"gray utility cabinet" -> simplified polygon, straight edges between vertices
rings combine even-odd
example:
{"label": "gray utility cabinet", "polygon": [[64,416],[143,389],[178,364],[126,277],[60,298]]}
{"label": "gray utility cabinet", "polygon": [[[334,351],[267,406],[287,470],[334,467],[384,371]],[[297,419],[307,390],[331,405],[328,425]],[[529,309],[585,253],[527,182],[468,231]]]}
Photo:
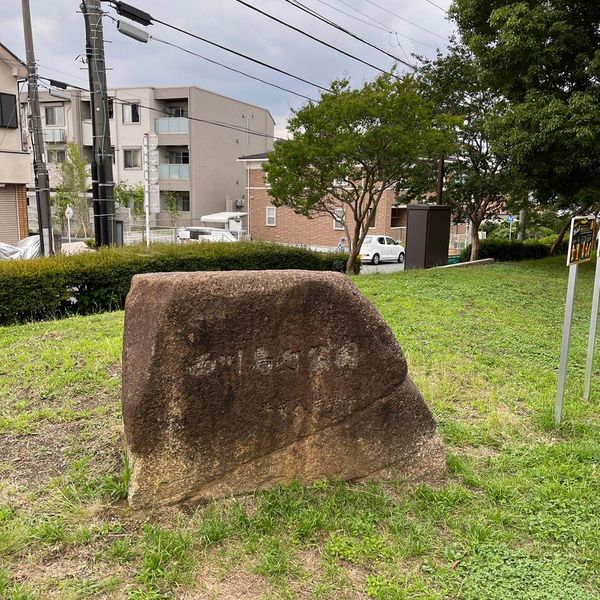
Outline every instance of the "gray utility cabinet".
{"label": "gray utility cabinet", "polygon": [[405,268],[428,268],[447,264],[450,232],[451,211],[449,206],[441,205],[407,205],[406,259]]}

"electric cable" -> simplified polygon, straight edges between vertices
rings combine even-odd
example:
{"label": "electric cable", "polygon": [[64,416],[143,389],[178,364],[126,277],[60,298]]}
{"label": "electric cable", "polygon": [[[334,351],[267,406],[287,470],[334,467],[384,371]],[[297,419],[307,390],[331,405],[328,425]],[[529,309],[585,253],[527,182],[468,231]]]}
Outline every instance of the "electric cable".
{"label": "electric cable", "polygon": [[389,57],[398,62],[415,70],[415,66],[382,49],[338,24],[303,4],[298,0],[285,0],[283,1],[306,13],[357,40]]}
{"label": "electric cable", "polygon": [[[155,17],[151,17],[152,21],[194,38],[198,40],[245,59],[277,72],[295,79],[304,83],[312,86],[323,91],[330,91],[330,89],[293,74],[285,70],[245,54],[213,41],[207,39],[170,23],[161,20]],[[110,3],[118,10],[114,2],[110,0]]]}
{"label": "electric cable", "polygon": [[[235,0],[235,1],[260,14],[276,22],[305,36],[312,40],[348,57],[385,74],[390,74],[389,72],[375,65],[356,56],[322,40],[321,39],[306,32],[301,29],[282,20],[242,0]],[[395,78],[399,79],[400,78],[392,73]]]}
{"label": "electric cable", "polygon": [[[367,13],[360,10],[344,0],[337,0],[337,1],[353,10],[357,13],[371,20],[374,27],[379,26],[380,29],[404,38],[415,43],[428,47],[435,50],[436,47],[421,40],[413,38],[397,31],[391,31],[389,27],[384,23],[376,19]],[[316,0],[319,2],[326,5],[339,12],[367,24],[370,24],[365,21],[329,4],[323,0]]]}
{"label": "electric cable", "polygon": [[256,76],[249,74],[237,69],[219,62],[176,44],[156,37],[151,35],[150,38],[161,43],[175,48],[213,64],[220,66],[228,70],[270,86],[310,101],[316,102],[317,100],[311,97],[289,89]]}
{"label": "electric cable", "polygon": [[421,26],[413,22],[398,14],[393,12],[381,5],[377,3],[372,0],[364,0],[367,2],[383,11],[420,29],[445,41],[448,39],[443,36]]}

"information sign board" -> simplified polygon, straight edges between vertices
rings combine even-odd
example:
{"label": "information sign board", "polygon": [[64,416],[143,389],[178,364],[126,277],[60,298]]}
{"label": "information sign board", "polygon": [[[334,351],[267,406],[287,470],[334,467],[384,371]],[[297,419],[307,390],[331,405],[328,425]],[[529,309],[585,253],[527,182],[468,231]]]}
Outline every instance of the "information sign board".
{"label": "information sign board", "polygon": [[567,259],[567,266],[591,261],[595,238],[596,220],[592,217],[586,216],[584,217],[575,217],[572,219]]}

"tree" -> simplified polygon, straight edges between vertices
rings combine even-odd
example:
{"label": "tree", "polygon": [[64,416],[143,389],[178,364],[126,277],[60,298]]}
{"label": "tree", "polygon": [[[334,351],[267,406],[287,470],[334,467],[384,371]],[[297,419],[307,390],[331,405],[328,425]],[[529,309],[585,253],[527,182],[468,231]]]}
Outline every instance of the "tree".
{"label": "tree", "polygon": [[330,92],[324,93],[318,103],[311,102],[294,112],[287,125],[292,138],[277,143],[264,167],[267,174],[274,206],[290,206],[296,213],[311,217],[320,214],[328,214],[339,220],[339,208],[344,210],[343,224],[351,247],[345,270],[352,273],[371,219],[385,190],[395,188],[403,180],[413,164],[421,158],[446,151],[450,146],[451,137],[446,117],[435,113],[433,106],[419,95],[414,80],[409,77],[397,78],[393,75],[383,75],[357,89],[351,89],[348,80],[333,81]]}
{"label": "tree", "polygon": [[532,0],[517,2],[513,0],[454,0],[451,13],[465,42],[469,45],[480,65],[490,86],[508,100],[507,110],[493,120],[492,131],[497,141],[497,151],[510,159],[511,168],[527,181],[538,202],[553,205],[567,218],[558,236],[565,234],[571,215],[591,210],[597,201],[600,184],[600,3],[596,0]]}
{"label": "tree", "polygon": [[176,227],[179,214],[177,203],[177,196],[174,192],[170,191],[165,191],[162,195],[164,202],[166,208],[170,218],[172,227]]}
{"label": "tree", "polygon": [[143,220],[145,216],[144,195],[144,188],[143,184],[138,182],[134,185],[130,185],[123,181],[114,185],[114,194],[115,202],[120,206],[131,209],[134,218],[139,221]]}
{"label": "tree", "polygon": [[63,219],[67,205],[71,206],[81,229],[78,233],[82,233],[83,237],[87,238],[91,232],[89,212],[88,189],[89,166],[78,145],[71,140],[67,145],[65,161],[61,163],[60,170],[61,184],[56,188],[55,203],[58,215]]}
{"label": "tree", "polygon": [[[503,208],[514,181],[507,173],[508,164],[495,152],[488,133],[488,120],[490,116],[501,111],[501,99],[484,83],[483,74],[469,49],[453,39],[446,56],[439,52],[435,60],[422,59],[417,78],[422,94],[434,104],[438,110],[458,117],[457,133],[458,141],[456,151],[446,164],[446,186],[444,202],[452,207],[457,219],[469,219],[471,236],[471,260],[477,260],[479,252],[479,231],[483,220],[495,216]],[[408,197],[422,198],[434,189],[438,170],[436,162],[420,161],[413,169]]]}

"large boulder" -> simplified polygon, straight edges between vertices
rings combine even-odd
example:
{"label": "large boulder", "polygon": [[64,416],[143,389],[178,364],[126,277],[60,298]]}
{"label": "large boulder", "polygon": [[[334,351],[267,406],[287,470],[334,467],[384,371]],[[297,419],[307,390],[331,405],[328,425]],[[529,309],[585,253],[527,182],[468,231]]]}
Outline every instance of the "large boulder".
{"label": "large boulder", "polygon": [[407,374],[407,363],[392,331],[369,301],[341,274],[289,270],[285,271],[168,273],[135,276],[126,303],[123,361],[123,413],[127,451],[133,467],[128,500],[133,507],[157,506],[244,493],[295,480],[307,482],[330,477],[354,480],[400,476],[408,480],[435,479],[444,471],[444,450],[428,407]]}

